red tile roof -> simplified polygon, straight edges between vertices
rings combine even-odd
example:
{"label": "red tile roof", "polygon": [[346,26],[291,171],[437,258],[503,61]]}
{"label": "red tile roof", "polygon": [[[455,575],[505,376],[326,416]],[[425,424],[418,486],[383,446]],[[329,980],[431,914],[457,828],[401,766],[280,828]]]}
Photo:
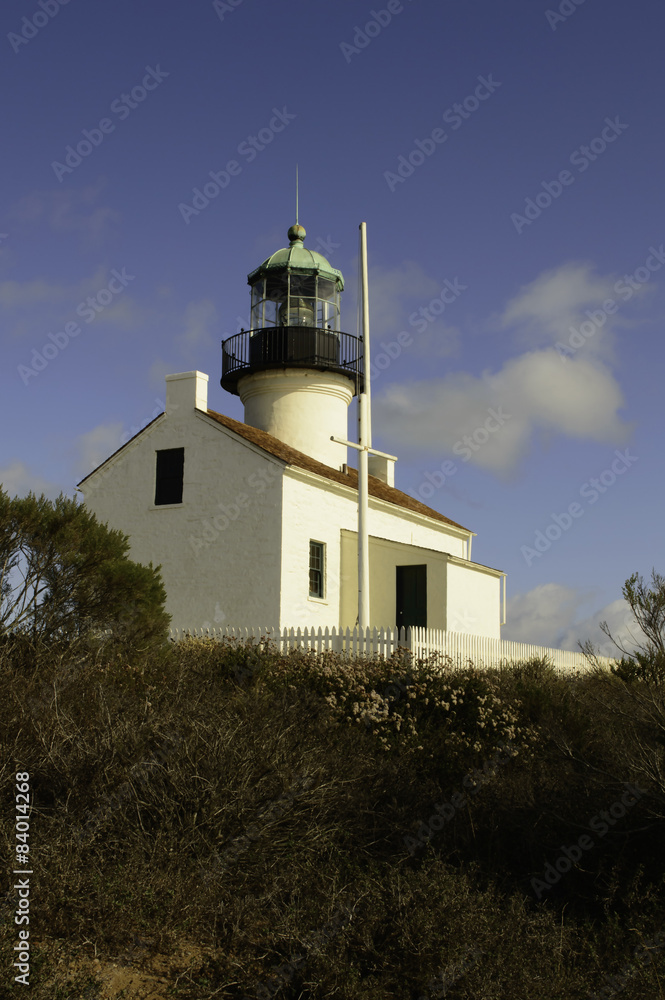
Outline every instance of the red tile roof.
{"label": "red tile roof", "polygon": [[[346,472],[336,470],[287,445],[268,433],[211,410],[207,410],[207,415],[230,430],[288,464],[314,473],[333,481],[358,490],[358,470],[350,469]],[[369,480],[369,495],[426,516],[464,531],[469,530],[403,492],[370,475]]]}

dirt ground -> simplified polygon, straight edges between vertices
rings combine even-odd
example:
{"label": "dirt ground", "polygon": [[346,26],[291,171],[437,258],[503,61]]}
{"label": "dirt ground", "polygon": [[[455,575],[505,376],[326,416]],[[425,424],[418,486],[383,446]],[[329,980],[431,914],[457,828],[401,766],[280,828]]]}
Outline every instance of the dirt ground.
{"label": "dirt ground", "polygon": [[57,977],[61,980],[72,981],[83,976],[94,976],[101,992],[89,994],[99,1000],[172,1000],[174,993],[168,992],[190,973],[198,973],[208,954],[199,947],[185,943],[180,945],[168,955],[152,952],[151,943],[148,939],[140,941],[113,960],[94,958],[94,945],[89,945],[90,956],[80,954],[74,958],[66,957],[64,945],[59,947],[60,955],[57,959]]}

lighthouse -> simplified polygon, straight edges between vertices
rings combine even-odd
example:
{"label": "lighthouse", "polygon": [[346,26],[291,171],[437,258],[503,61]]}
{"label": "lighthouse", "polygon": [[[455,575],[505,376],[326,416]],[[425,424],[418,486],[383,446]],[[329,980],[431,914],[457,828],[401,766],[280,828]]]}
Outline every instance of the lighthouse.
{"label": "lighthouse", "polygon": [[361,338],[340,330],[340,297],[345,285],[342,273],[331,266],[324,256],[305,247],[306,229],[297,223],[288,229],[289,246],[275,252],[247,276],[251,296],[249,329],[222,341],[222,388],[240,397],[244,407],[244,423],[270,434],[287,445],[336,470],[344,469],[347,461],[347,447],[339,441],[348,437],[348,407],[354,395],[362,392],[363,363]]}
{"label": "lighthouse", "polygon": [[[471,561],[472,531],[394,487],[395,457],[372,448],[368,410],[370,364],[365,226],[360,226],[362,336],[342,332],[340,308],[345,279],[321,254],[305,248],[306,230],[296,222],[288,231],[288,243],[249,273],[249,328],[223,340],[221,386],[244,404],[244,422],[219,412],[214,399],[208,400],[208,375],[198,370],[166,375],[165,409],[79,483],[86,505],[99,519],[130,537],[132,559],[161,565],[168,607],[175,628],[208,628],[212,626],[333,629],[416,626],[500,638],[501,611],[505,604],[504,573]],[[358,396],[359,436],[348,435],[348,410],[353,396]],[[357,470],[346,463],[354,450],[358,452]]]}

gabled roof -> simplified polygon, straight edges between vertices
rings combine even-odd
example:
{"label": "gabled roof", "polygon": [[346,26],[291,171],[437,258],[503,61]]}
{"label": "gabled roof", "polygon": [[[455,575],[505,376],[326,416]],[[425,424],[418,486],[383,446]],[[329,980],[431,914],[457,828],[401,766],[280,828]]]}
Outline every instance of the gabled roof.
{"label": "gabled roof", "polygon": [[[358,470],[350,469],[346,472],[336,470],[287,445],[268,433],[211,410],[207,410],[208,416],[253,444],[290,465],[301,468],[356,490],[358,489]],[[403,492],[370,475],[368,479],[369,495],[426,516],[464,531],[469,530]]]}
{"label": "gabled roof", "polygon": [[[246,440],[289,465],[301,468],[356,490],[358,489],[358,470],[350,469],[346,472],[336,470],[287,445],[268,433],[211,410],[200,411]],[[423,515],[466,532],[468,529],[401,491],[370,475],[368,481],[370,495],[400,507]],[[164,415],[161,413],[77,484],[80,486]]]}
{"label": "gabled roof", "polygon": [[126,447],[142,434],[158,420],[166,414],[163,411],[154,418],[140,430],[125,442],[109,456],[82,479],[76,486],[79,487],[101,469]]}

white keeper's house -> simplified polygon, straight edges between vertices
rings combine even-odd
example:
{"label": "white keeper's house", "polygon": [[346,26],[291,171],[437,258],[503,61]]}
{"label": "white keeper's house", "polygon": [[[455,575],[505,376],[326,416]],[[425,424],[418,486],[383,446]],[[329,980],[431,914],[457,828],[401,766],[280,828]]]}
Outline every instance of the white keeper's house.
{"label": "white keeper's house", "polygon": [[[79,483],[86,504],[100,520],[129,535],[133,560],[161,565],[173,627],[181,629],[219,626],[354,627],[358,613],[358,475],[348,462],[347,440],[349,403],[363,387],[362,340],[340,330],[340,295],[344,286],[342,274],[318,253],[305,249],[303,226],[289,228],[289,246],[274,253],[248,276],[251,293],[250,328],[222,342],[222,387],[244,403],[244,423],[224,415],[208,405],[208,375],[195,371],[166,376],[166,410]],[[379,455],[369,455],[370,626],[382,627],[415,625],[499,638],[505,597],[503,572],[470,561],[473,532],[394,487],[394,459]]]}

